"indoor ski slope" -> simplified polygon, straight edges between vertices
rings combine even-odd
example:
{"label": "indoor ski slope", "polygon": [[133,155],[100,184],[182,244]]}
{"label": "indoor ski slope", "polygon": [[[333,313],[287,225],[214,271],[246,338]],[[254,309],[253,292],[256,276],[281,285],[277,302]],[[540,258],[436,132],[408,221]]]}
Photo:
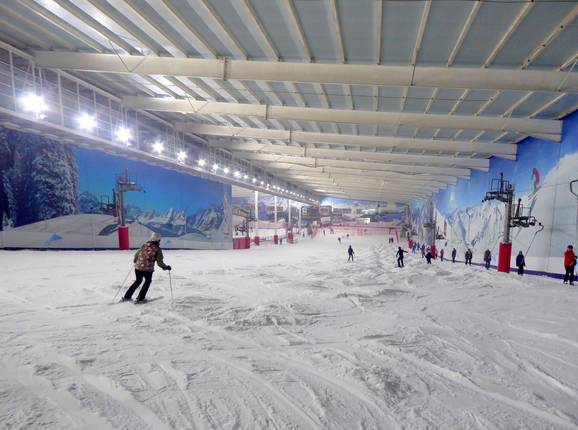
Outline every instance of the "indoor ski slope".
{"label": "indoor ski slope", "polygon": [[347,264],[346,241],[340,246],[333,235],[293,245],[269,246],[243,251],[165,251],[165,261],[173,267],[174,301],[171,305],[168,272],[157,271],[148,298],[164,297],[144,306],[109,304],[130,265],[133,252],[1,252],[0,311],[0,427],[4,429],[354,429],[578,429],[578,291],[552,279],[502,274],[445,262],[426,266],[420,256],[408,255],[405,270],[395,268],[394,249],[382,239],[352,238],[357,261]]}

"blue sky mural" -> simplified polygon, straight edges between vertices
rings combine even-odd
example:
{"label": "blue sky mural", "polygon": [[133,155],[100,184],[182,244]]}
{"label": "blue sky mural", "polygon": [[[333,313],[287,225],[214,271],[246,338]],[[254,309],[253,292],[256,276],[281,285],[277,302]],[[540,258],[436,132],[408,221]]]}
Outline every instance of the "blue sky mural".
{"label": "blue sky mural", "polygon": [[153,209],[159,212],[165,212],[172,208],[189,214],[212,205],[222,204],[223,192],[223,184],[149,165],[143,162],[125,159],[100,152],[81,149],[75,149],[79,174],[79,192],[88,192],[99,198],[104,195],[112,197],[112,192],[117,176],[122,173],[128,168],[130,178],[138,183],[144,188],[145,192],[129,192],[125,194],[125,203],[137,206],[144,210]]}

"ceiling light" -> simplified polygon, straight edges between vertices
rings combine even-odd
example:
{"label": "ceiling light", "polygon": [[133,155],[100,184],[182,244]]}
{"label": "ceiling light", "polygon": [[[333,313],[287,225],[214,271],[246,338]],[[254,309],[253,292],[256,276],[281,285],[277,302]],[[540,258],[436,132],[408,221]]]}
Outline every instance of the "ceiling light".
{"label": "ceiling light", "polygon": [[77,119],[78,124],[80,130],[91,132],[93,131],[97,124],[95,116],[90,115],[86,113],[82,113]]}
{"label": "ceiling light", "polygon": [[199,159],[198,161],[198,165],[201,167],[203,167],[206,163],[204,159]]}
{"label": "ceiling light", "polygon": [[187,153],[184,151],[182,150],[177,153],[177,161],[180,163],[184,163],[187,157]]}
{"label": "ceiling light", "polygon": [[131,130],[125,127],[121,127],[116,131],[115,135],[117,140],[123,143],[128,146],[130,146],[130,141],[132,138],[132,134]]}
{"label": "ceiling light", "polygon": [[34,113],[37,118],[41,119],[45,118],[44,112],[47,110],[47,106],[45,102],[43,97],[31,92],[24,94],[20,99],[24,112],[30,112]]}
{"label": "ceiling light", "polygon": [[161,154],[162,153],[164,149],[164,145],[163,142],[157,141],[153,143],[152,148],[153,146],[153,151],[157,153],[157,154]]}

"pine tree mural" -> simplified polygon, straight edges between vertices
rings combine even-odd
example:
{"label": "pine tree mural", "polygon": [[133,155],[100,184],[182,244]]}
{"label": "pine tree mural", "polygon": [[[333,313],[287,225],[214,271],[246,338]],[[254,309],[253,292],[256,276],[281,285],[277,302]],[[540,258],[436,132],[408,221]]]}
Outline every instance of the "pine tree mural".
{"label": "pine tree mural", "polygon": [[15,227],[57,217],[76,213],[79,181],[76,159],[71,148],[65,144],[47,139],[36,135],[4,129],[0,129],[0,157],[3,161],[0,165],[0,217],[2,221],[0,228]]}

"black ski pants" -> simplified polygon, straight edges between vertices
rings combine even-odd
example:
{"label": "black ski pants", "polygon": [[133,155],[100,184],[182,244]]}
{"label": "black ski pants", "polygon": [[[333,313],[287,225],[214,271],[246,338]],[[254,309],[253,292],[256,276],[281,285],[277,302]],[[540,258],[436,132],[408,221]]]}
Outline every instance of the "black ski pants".
{"label": "black ski pants", "polygon": [[568,282],[573,285],[575,277],[574,272],[575,264],[567,266],[565,266],[565,270],[564,283]]}
{"label": "black ski pants", "polygon": [[130,300],[132,296],[143,280],[144,278],[144,283],[138,295],[137,300],[141,300],[145,299],[152,280],[153,271],[143,271],[135,269],[136,279],[126,292],[124,296],[125,299]]}
{"label": "black ski pants", "polygon": [[467,258],[465,262],[465,265],[469,265],[471,266],[472,259],[471,258]]}
{"label": "black ski pants", "polygon": [[518,267],[518,275],[523,275],[524,273],[524,267],[525,266],[521,265],[516,266]]}
{"label": "black ski pants", "polygon": [[348,262],[349,261],[353,261],[354,260],[353,255],[354,254],[349,254]]}
{"label": "black ski pants", "polygon": [[404,264],[403,257],[399,257],[397,260],[398,267],[404,267]]}

